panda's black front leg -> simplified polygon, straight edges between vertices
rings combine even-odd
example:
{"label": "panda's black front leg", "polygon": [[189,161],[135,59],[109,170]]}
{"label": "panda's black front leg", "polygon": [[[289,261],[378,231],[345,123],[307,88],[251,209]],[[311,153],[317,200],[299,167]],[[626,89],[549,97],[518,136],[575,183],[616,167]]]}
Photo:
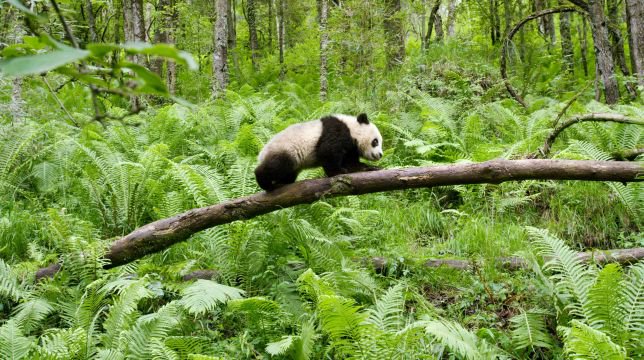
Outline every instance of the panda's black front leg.
{"label": "panda's black front leg", "polygon": [[349,173],[350,171],[346,168],[343,165],[342,157],[338,157],[334,156],[335,157],[330,157],[325,160],[322,165],[326,175],[329,177],[336,176],[336,175]]}

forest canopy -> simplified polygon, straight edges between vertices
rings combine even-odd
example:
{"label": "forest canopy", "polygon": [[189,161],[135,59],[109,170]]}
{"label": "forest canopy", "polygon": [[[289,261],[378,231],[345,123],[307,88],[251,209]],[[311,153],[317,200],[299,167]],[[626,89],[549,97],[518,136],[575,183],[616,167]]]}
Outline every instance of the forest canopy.
{"label": "forest canopy", "polygon": [[[641,181],[644,170],[644,2],[633,0],[0,0],[0,359],[223,359],[234,358],[485,359],[626,359],[644,357],[644,186]],[[304,170],[296,183],[273,193],[261,193],[253,173],[261,147],[286,126],[336,113],[367,114],[383,135],[384,156],[377,165],[386,170],[327,178],[321,168]]]}

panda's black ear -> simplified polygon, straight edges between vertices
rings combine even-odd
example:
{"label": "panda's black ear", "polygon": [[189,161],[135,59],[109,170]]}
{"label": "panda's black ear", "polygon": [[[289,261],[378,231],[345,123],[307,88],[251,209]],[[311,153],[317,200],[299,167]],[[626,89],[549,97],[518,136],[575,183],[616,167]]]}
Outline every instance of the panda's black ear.
{"label": "panda's black ear", "polygon": [[369,124],[369,121],[367,115],[364,113],[362,113],[358,115],[357,118],[358,123],[363,124]]}

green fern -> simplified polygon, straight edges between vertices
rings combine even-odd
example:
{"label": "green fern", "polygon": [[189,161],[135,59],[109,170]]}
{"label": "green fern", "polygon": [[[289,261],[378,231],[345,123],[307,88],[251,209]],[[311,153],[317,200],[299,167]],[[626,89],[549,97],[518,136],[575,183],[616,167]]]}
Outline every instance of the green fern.
{"label": "green fern", "polygon": [[24,296],[24,292],[19,284],[17,275],[13,272],[9,265],[4,262],[4,260],[0,259],[0,296],[16,301],[20,299]]}
{"label": "green fern", "polygon": [[533,309],[528,311],[523,311],[510,319],[512,326],[512,340],[516,349],[525,349],[529,347],[534,352],[536,347],[551,349],[555,346],[552,337],[548,331],[545,321],[545,317],[551,314],[541,309]]}
{"label": "green fern", "polygon": [[565,351],[571,358],[578,359],[609,360],[621,360],[627,358],[625,350],[620,346],[612,342],[609,336],[604,333],[589,326],[577,320],[571,320],[572,327],[566,336]]}
{"label": "green fern", "polygon": [[25,359],[31,350],[34,344],[34,338],[24,336],[22,330],[14,320],[10,319],[0,327],[0,359],[14,360]]}
{"label": "green fern", "polygon": [[182,297],[178,304],[184,307],[190,314],[199,315],[212,311],[215,307],[230,300],[240,299],[245,292],[239,289],[227,286],[208,280],[198,279],[195,283],[191,284],[182,291]]}

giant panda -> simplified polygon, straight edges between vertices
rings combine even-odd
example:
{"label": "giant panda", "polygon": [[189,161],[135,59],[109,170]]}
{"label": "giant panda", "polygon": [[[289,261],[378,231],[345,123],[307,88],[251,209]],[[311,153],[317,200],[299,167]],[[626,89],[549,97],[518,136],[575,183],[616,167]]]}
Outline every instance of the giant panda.
{"label": "giant panda", "polygon": [[258,157],[259,164],[255,170],[256,179],[260,187],[268,192],[288,184],[293,183],[302,169],[322,166],[327,176],[363,171],[370,171],[380,169],[360,162],[360,157],[375,161],[379,160],[383,156],[382,137],[376,125],[369,121],[366,114],[362,113],[358,117],[340,114],[326,116],[320,119],[291,125],[273,137],[263,148]]}

